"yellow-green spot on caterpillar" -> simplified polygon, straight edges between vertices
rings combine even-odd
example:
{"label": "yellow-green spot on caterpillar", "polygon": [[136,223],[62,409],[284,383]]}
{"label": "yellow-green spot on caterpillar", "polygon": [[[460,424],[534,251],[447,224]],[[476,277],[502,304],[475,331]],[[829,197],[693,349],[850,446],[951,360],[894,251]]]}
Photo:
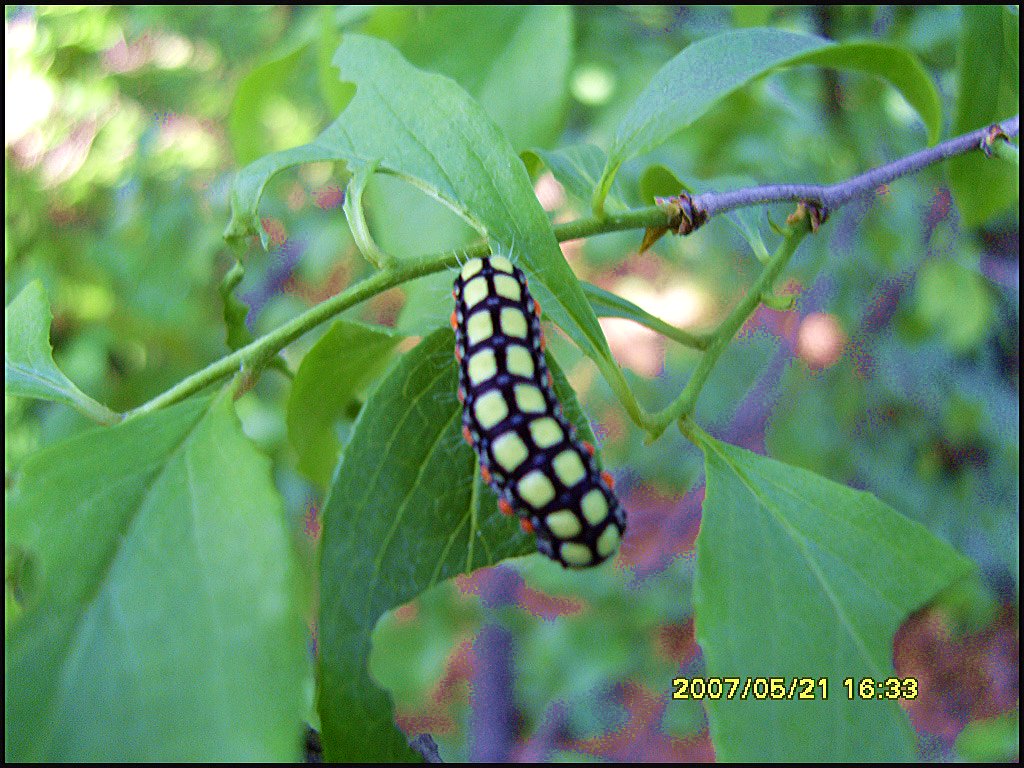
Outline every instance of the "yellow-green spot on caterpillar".
{"label": "yellow-green spot on caterpillar", "polygon": [[492,452],[497,463],[507,472],[512,472],[521,465],[528,455],[527,447],[515,432],[508,432],[495,439],[492,444]]}
{"label": "yellow-green spot on caterpillar", "polygon": [[545,519],[545,522],[551,532],[560,539],[569,539],[574,537],[580,533],[583,528],[574,513],[568,510],[561,510],[549,514]]}
{"label": "yellow-green spot on caterpillar", "polygon": [[489,257],[490,264],[495,270],[511,274],[514,272],[514,268],[510,260],[503,256],[493,256]]}
{"label": "yellow-green spot on caterpillar", "polygon": [[494,284],[495,294],[516,302],[521,301],[521,289],[519,284],[513,277],[504,275],[496,275],[494,278]]}
{"label": "yellow-green spot on caterpillar", "polygon": [[475,345],[489,338],[493,335],[493,325],[490,313],[486,311],[481,311],[471,316],[466,324],[466,333],[470,345]]}
{"label": "yellow-green spot on caterpillar", "polygon": [[525,347],[518,345],[506,347],[506,367],[510,373],[526,378],[533,378],[535,371],[535,367],[533,359],[529,351]]}
{"label": "yellow-green spot on caterpillar", "polygon": [[544,413],[546,409],[547,404],[539,388],[531,385],[520,384],[515,386],[515,396],[517,407],[522,411],[528,413]]}
{"label": "yellow-green spot on caterpillar", "polygon": [[537,508],[543,507],[555,497],[555,489],[548,477],[539,470],[533,470],[525,475],[518,483],[518,490],[521,497],[533,506]]}
{"label": "yellow-green spot on caterpillar", "polygon": [[571,488],[581,481],[585,475],[585,470],[582,462],[578,454],[572,450],[567,449],[556,456],[553,462],[553,467],[557,476],[565,486]]}
{"label": "yellow-green spot on caterpillar", "polygon": [[485,349],[473,355],[469,361],[467,369],[470,380],[475,384],[479,384],[490,379],[497,374],[497,363],[495,357],[494,351],[490,349]]}
{"label": "yellow-green spot on caterpillar", "polygon": [[618,530],[614,525],[608,525],[605,529],[597,541],[597,548],[598,554],[602,557],[607,557],[619,547],[620,537]]}
{"label": "yellow-green spot on caterpillar", "polygon": [[584,516],[591,525],[598,525],[604,521],[609,513],[607,501],[604,495],[600,490],[595,488],[588,492],[583,498],[581,504],[581,508]]}
{"label": "yellow-green spot on caterpillar", "polygon": [[483,277],[479,277],[465,284],[463,291],[463,299],[466,303],[467,309],[470,309],[483,300],[488,294],[487,280]]}
{"label": "yellow-green spot on caterpillar", "polygon": [[562,441],[564,436],[561,428],[553,418],[549,417],[543,417],[535,420],[530,423],[529,428],[533,441],[538,448],[548,448]]}
{"label": "yellow-green spot on caterpillar", "polygon": [[591,563],[591,555],[590,550],[584,545],[570,542],[561,544],[561,557],[568,565],[578,567],[585,567]]}
{"label": "yellow-green spot on caterpillar", "polygon": [[503,396],[500,391],[492,390],[481,396],[477,401],[474,409],[479,423],[486,429],[490,429],[507,417],[508,413],[508,408]]}
{"label": "yellow-green spot on caterpillar", "polygon": [[483,269],[483,261],[477,257],[468,261],[463,267],[460,273],[462,279],[466,281],[478,274]]}
{"label": "yellow-green spot on caterpillar", "polygon": [[507,336],[522,339],[527,338],[527,319],[523,312],[517,309],[505,307],[501,309],[500,318],[500,324],[502,332]]}

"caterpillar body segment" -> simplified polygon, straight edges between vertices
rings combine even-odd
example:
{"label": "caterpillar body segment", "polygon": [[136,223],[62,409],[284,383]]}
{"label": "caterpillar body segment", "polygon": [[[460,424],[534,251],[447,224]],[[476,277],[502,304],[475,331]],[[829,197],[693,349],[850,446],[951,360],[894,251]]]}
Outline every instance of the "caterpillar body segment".
{"label": "caterpillar body segment", "polygon": [[463,405],[463,435],[479,455],[482,477],[497,492],[502,513],[517,512],[523,529],[536,535],[538,550],[567,567],[586,567],[599,564],[616,552],[625,527],[625,514],[612,489],[609,475],[600,471],[590,445],[577,439],[573,426],[566,419],[551,383],[551,375],[545,361],[539,304],[531,297],[524,273],[503,256],[493,256],[468,260],[454,282],[455,309],[451,319],[456,336],[455,356],[459,364],[459,395]]}

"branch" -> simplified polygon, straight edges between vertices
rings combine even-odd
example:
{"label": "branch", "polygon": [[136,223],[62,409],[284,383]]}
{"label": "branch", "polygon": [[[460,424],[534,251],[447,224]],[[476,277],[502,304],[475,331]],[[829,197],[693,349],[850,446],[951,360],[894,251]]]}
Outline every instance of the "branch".
{"label": "branch", "polygon": [[703,388],[720,357],[736,334],[761,303],[765,294],[770,293],[773,285],[788,263],[802,240],[816,225],[816,217],[813,209],[805,211],[801,208],[791,219],[790,225],[781,244],[754,284],[713,334],[711,342],[683,390],[672,403],[651,418],[647,428],[650,440],[658,438],[674,420],[682,424],[692,412]]}
{"label": "branch", "polygon": [[[309,331],[344,311],[384,291],[414,279],[459,266],[461,260],[489,255],[490,249],[487,243],[479,243],[467,248],[451,249],[417,259],[402,262],[399,266],[384,270],[307,310],[274,330],[212,363],[149,401],[125,413],[123,418],[127,420],[182,401],[212,384],[224,379],[257,362],[270,359],[285,347]],[[591,217],[553,226],[555,234],[560,242],[602,233],[665,225],[666,214],[657,206],[650,206],[603,218]]]}
{"label": "branch", "polygon": [[842,182],[830,185],[784,184],[759,186],[724,192],[709,192],[694,196],[684,193],[678,196],[656,199],[657,203],[668,210],[673,217],[673,229],[680,235],[689,234],[715,215],[739,208],[778,202],[811,202],[820,209],[823,219],[831,212],[852,200],[875,191],[878,187],[952,157],[980,149],[989,154],[994,143],[1019,134],[1019,114],[1000,123],[973,131],[881,166]]}
{"label": "branch", "polygon": [[[654,205],[602,217],[592,216],[553,226],[554,234],[560,242],[611,232],[634,229],[663,230],[670,228],[681,234],[689,234],[713,215],[742,207],[785,201],[807,202],[813,228],[831,210],[890,181],[950,157],[982,148],[988,153],[998,140],[1018,135],[1020,117],[1016,116],[1002,123],[966,134],[835,185],[773,185],[719,193],[658,199]],[[181,401],[209,386],[255,364],[267,361],[296,339],[347,309],[402,283],[457,266],[460,259],[484,256],[490,252],[485,242],[467,248],[449,250],[406,262],[380,272],[298,315],[278,328],[214,362],[149,401],[123,414],[125,421]],[[647,414],[636,401],[618,366],[607,366],[598,359],[597,364],[633,420],[650,435],[658,436],[668,424],[662,418],[674,409],[670,406],[659,414]],[[678,417],[693,407],[687,401]],[[721,329],[711,336],[719,338]],[[699,347],[709,342],[702,338]]]}

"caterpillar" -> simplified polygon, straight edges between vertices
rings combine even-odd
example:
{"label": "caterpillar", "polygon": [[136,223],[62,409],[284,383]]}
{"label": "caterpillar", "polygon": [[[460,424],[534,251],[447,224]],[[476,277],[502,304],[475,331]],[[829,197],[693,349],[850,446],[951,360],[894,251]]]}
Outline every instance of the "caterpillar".
{"label": "caterpillar", "polygon": [[592,445],[577,438],[575,430],[565,417],[553,388],[553,380],[544,358],[545,341],[540,324],[541,305],[530,295],[525,275],[503,255],[469,259],[454,281],[455,308],[450,319],[456,337],[455,354],[459,369],[458,397],[463,407],[463,436],[478,455],[483,479],[497,492],[501,513],[518,513],[522,530],[536,535],[537,550],[566,567],[581,568],[600,564],[616,551],[625,528],[625,513],[613,491],[613,478],[597,466]]}

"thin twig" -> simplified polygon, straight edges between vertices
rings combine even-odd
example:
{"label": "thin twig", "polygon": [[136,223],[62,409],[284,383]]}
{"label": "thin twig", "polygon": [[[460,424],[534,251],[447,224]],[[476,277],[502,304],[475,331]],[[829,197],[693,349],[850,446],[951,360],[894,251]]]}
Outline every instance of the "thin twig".
{"label": "thin twig", "polygon": [[987,149],[1000,134],[1004,138],[1015,136],[1019,133],[1019,114],[1002,122],[962,135],[873,169],[847,180],[831,185],[787,184],[768,185],[723,192],[710,192],[693,196],[685,195],[658,199],[659,205],[676,206],[680,216],[676,229],[679,234],[688,234],[715,215],[740,208],[779,202],[811,202],[817,205],[826,216],[837,208],[854,199],[873,192],[883,185],[946,159],[980,149]]}
{"label": "thin twig", "polygon": [[681,421],[692,413],[702,390],[719,359],[735,335],[762,302],[764,294],[771,291],[773,285],[788,263],[802,240],[814,227],[814,218],[808,211],[805,218],[801,217],[792,223],[778,249],[751,288],[712,335],[712,340],[682,392],[665,408],[650,419],[647,428],[650,441],[659,437],[673,421]]}

